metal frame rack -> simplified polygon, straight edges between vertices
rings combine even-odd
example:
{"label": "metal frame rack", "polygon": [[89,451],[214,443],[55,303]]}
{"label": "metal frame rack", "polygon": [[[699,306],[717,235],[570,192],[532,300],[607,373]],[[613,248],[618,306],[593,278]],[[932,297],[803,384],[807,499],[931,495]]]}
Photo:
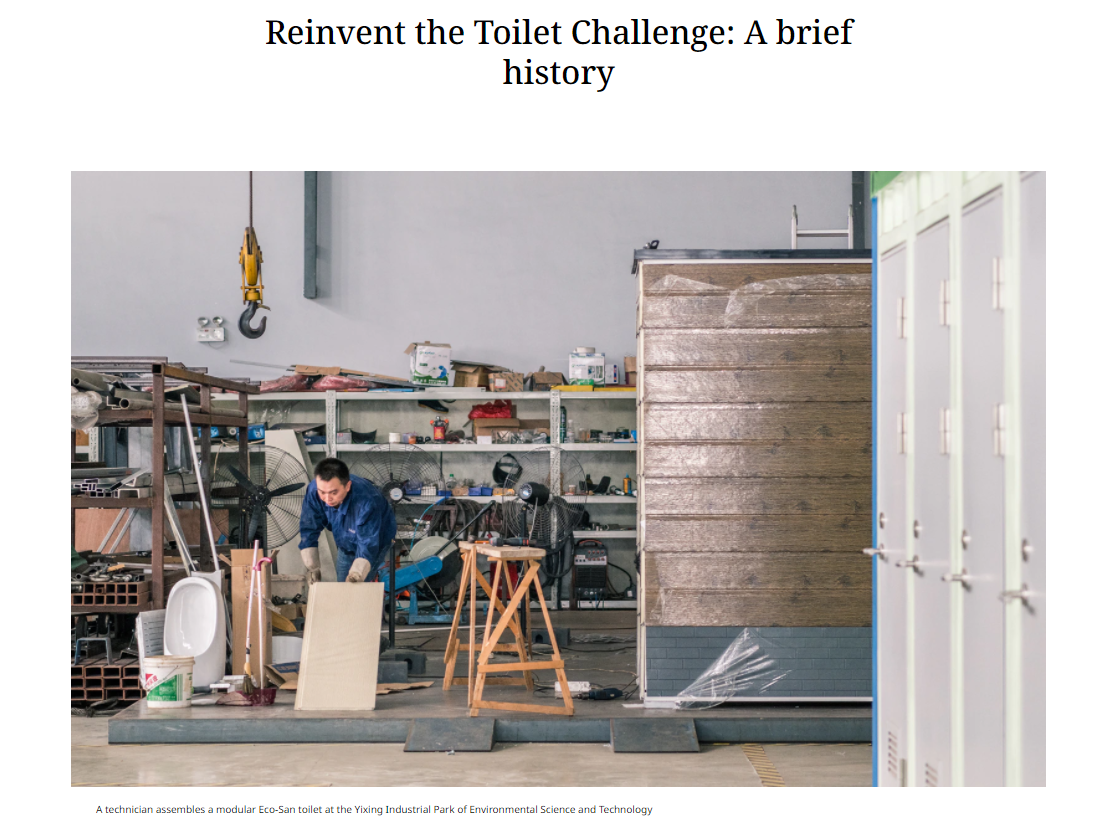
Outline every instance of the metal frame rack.
{"label": "metal frame rack", "polygon": [[[325,408],[326,444],[308,445],[307,450],[332,457],[344,452],[365,451],[372,444],[337,444],[336,440],[342,404],[346,402],[390,402],[428,400],[470,401],[479,402],[497,399],[517,401],[548,401],[550,428],[559,429],[561,409],[565,401],[577,403],[582,401],[617,400],[633,401],[635,412],[639,391],[568,392],[557,390],[546,392],[490,392],[478,389],[454,388],[434,389],[410,392],[300,392],[253,394],[250,401],[324,401]],[[560,468],[560,456],[563,451],[580,453],[627,452],[636,456],[638,446],[633,443],[561,443],[555,441],[549,444],[421,444],[419,448],[444,455],[490,452],[519,452],[551,447],[551,468],[556,473]],[[605,539],[636,539],[636,531],[578,531],[575,536]],[[586,499],[588,503],[636,504],[636,498],[620,496],[593,496]],[[214,401],[228,400],[223,396],[213,396]]]}
{"label": "metal frame rack", "polygon": [[[153,403],[148,409],[105,409],[100,412],[97,427],[152,428],[152,463],[160,466],[151,469],[152,492],[150,497],[118,498],[71,497],[71,540],[76,536],[76,510],[93,508],[146,509],[151,510],[152,554],[151,597],[148,603],[134,606],[103,608],[88,605],[74,606],[71,613],[78,614],[107,612],[118,613],[137,613],[151,609],[161,609],[165,603],[164,556],[161,540],[165,522],[164,493],[165,428],[186,425],[183,410],[165,404],[166,385],[194,384],[200,386],[200,404],[196,411],[190,409],[190,421],[201,430],[201,459],[207,464],[210,453],[210,426],[247,427],[247,396],[258,394],[258,387],[247,383],[211,377],[204,373],[152,359],[117,359],[73,358],[73,366],[88,367],[100,364],[105,372],[118,371],[103,366],[120,361],[133,373],[150,373]],[[243,417],[212,413],[213,387],[234,392]],[[248,471],[247,435],[240,434],[239,455],[242,470]],[[199,498],[197,493],[175,495],[174,499],[189,500]],[[76,435],[71,433],[71,462],[76,456]],[[202,477],[201,491],[210,492],[208,481]],[[90,459],[96,460],[96,449],[90,445]],[[202,538],[206,536],[205,527],[201,526]],[[208,552],[203,546],[201,552],[202,558]],[[97,435],[89,435],[92,442]]]}

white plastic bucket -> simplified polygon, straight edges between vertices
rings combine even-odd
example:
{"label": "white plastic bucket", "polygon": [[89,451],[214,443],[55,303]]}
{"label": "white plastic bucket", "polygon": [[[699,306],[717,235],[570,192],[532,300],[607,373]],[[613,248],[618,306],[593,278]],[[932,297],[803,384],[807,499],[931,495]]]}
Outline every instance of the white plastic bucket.
{"label": "white plastic bucket", "polygon": [[143,662],[143,686],[146,691],[147,709],[167,709],[191,707],[192,697],[192,681],[194,658],[190,656],[147,656]]}

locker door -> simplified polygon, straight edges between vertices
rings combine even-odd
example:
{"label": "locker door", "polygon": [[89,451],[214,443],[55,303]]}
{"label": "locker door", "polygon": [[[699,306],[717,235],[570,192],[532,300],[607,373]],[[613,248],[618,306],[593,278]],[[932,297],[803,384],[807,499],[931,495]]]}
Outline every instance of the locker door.
{"label": "locker door", "polygon": [[876,778],[880,786],[902,786],[907,784],[907,736],[906,571],[894,565],[905,558],[906,492],[906,438],[900,435],[906,421],[907,318],[906,309],[906,249],[900,248],[878,260],[878,346],[877,427],[875,431],[878,470],[877,481],[877,547],[884,550],[877,558],[878,722],[880,769]]}
{"label": "locker door", "polygon": [[1023,606],[1021,633],[1022,783],[1026,786],[1045,786],[1046,704],[1045,481],[1046,398],[1045,231],[1046,203],[1045,172],[1024,177],[1020,185],[1021,261],[1020,299],[1021,419],[1020,537],[1025,546],[1021,577],[1029,592],[1028,603]]}
{"label": "locker door", "polygon": [[969,575],[963,610],[963,657],[965,785],[972,786],[1002,786],[1005,782],[1004,749],[1004,608],[998,596],[1004,591],[1004,508],[1005,480],[1002,430],[1008,421],[1004,399],[1004,318],[1000,298],[1008,271],[1003,266],[1003,198],[999,190],[968,206],[962,216],[961,316],[962,326],[963,543],[965,567]]}
{"label": "locker door", "polygon": [[950,574],[950,456],[952,417],[950,378],[950,228],[947,220],[918,235],[915,245],[913,330],[914,334],[914,489],[913,546],[920,567],[913,575],[914,594],[915,708],[915,781],[917,786],[950,786],[951,643],[950,584],[943,579]]}

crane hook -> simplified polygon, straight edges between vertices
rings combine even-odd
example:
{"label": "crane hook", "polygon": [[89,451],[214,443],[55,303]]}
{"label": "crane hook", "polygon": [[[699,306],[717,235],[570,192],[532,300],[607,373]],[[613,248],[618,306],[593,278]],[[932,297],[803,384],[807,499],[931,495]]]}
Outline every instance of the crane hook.
{"label": "crane hook", "polygon": [[[256,339],[262,336],[265,331],[267,319],[264,315],[261,320],[258,329],[253,328],[250,324],[260,306],[257,301],[252,301],[241,315],[238,324],[241,333],[246,337],[250,339]],[[270,309],[263,305],[262,309]]]}

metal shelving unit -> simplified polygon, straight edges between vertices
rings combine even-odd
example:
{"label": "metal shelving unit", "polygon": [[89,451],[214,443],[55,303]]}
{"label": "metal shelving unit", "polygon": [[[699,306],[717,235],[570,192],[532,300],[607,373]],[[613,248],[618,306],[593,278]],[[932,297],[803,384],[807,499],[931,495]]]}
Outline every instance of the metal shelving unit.
{"label": "metal shelving unit", "polygon": [[[201,462],[208,462],[211,442],[208,429],[214,425],[244,428],[248,425],[247,408],[248,394],[255,395],[259,387],[245,383],[217,378],[166,363],[151,363],[151,358],[132,362],[131,371],[150,371],[153,402],[151,409],[132,410],[104,409],[99,414],[97,427],[152,428],[151,496],[143,498],[98,498],[79,496],[71,496],[71,543],[76,535],[76,510],[96,508],[133,508],[150,510],[152,538],[151,609],[162,609],[165,603],[164,554],[162,543],[165,520],[164,496],[165,484],[165,428],[173,426],[185,426],[185,419],[183,411],[165,403],[165,388],[168,381],[195,384],[200,387],[200,403],[196,410],[190,409],[190,419],[193,426],[201,430]],[[212,394],[213,387],[234,392],[242,417],[212,412],[212,403],[219,398]],[[242,470],[248,471],[246,435],[240,435],[239,454]],[[118,613],[128,611],[118,605],[101,609],[82,606],[79,613],[113,612]],[[71,434],[71,461],[75,459],[77,448],[75,434]],[[74,359],[74,366],[87,365],[91,359]],[[210,491],[207,480],[201,490]],[[202,525],[202,539],[206,531]]]}

